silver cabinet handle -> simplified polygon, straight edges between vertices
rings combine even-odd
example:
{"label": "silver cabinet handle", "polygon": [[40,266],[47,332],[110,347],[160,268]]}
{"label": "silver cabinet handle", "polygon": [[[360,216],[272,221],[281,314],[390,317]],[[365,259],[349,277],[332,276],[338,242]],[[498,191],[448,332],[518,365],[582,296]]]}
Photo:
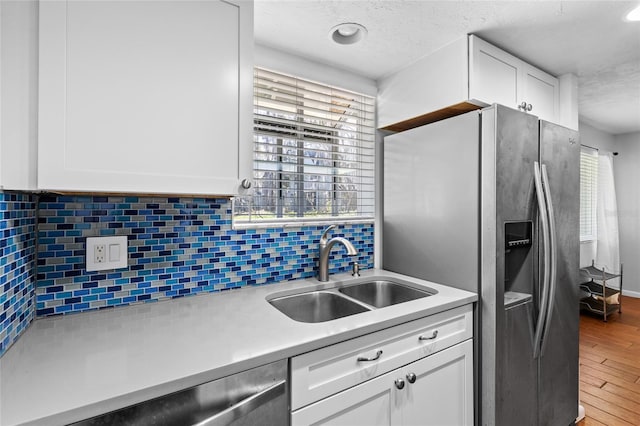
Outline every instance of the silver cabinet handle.
{"label": "silver cabinet handle", "polygon": [[401,378],[397,379],[396,378],[395,382],[394,382],[397,389],[403,389],[405,385],[405,381]]}
{"label": "silver cabinet handle", "polygon": [[531,110],[532,112],[532,104],[527,104],[526,111],[530,112]]}
{"label": "silver cabinet handle", "polygon": [[419,336],[419,340],[421,341],[426,340],[431,340],[435,339],[438,335],[438,330],[434,330],[431,336]]}
{"label": "silver cabinet handle", "polygon": [[245,179],[242,180],[241,185],[243,189],[250,189],[252,185],[252,184],[251,180],[245,178]]}
{"label": "silver cabinet handle", "polygon": [[366,357],[358,357],[357,360],[358,362],[362,362],[375,361],[379,359],[383,353],[383,351],[382,350],[378,350],[376,353],[375,357],[370,358]]}
{"label": "silver cabinet handle", "polygon": [[412,384],[416,382],[417,378],[417,376],[413,373],[408,373],[406,376],[408,382]]}

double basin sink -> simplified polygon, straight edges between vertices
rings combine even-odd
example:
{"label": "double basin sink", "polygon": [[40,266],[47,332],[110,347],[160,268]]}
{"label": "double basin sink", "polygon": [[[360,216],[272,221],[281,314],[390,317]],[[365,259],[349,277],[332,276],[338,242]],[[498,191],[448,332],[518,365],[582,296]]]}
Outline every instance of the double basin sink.
{"label": "double basin sink", "polygon": [[399,281],[383,278],[385,279],[375,279],[351,284],[347,283],[331,288],[311,291],[268,299],[270,304],[292,319],[300,322],[313,323],[324,322],[340,318],[434,295],[438,291],[424,287],[419,289]]}

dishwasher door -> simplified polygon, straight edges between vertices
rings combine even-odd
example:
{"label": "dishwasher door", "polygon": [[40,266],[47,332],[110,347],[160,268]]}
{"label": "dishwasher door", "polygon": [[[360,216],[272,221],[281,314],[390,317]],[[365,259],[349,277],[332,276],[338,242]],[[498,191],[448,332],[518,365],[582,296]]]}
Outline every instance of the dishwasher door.
{"label": "dishwasher door", "polygon": [[289,416],[287,375],[287,360],[282,360],[184,390],[76,423],[73,426],[97,426],[116,425],[149,426],[231,426],[268,425],[289,425]]}

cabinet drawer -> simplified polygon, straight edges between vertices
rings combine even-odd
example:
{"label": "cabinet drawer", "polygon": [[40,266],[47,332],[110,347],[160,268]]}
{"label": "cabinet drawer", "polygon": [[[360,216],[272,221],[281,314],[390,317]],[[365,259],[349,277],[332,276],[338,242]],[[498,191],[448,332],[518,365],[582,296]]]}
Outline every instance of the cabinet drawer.
{"label": "cabinet drawer", "polygon": [[[298,356],[291,359],[291,382],[292,410],[294,410],[368,380],[399,367],[449,347],[472,337],[472,304],[461,307],[373,333]],[[357,360],[360,358],[369,358],[371,361]]]}

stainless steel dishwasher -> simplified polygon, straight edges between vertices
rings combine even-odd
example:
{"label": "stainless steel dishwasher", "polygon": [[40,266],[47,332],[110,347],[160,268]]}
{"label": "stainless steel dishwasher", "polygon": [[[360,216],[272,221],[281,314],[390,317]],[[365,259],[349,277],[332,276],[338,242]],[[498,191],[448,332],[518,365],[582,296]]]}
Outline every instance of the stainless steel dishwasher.
{"label": "stainless steel dishwasher", "polygon": [[287,359],[275,362],[184,390],[76,423],[73,426],[121,425],[150,426],[247,426],[251,425],[270,426],[289,425],[289,413],[287,377]]}

